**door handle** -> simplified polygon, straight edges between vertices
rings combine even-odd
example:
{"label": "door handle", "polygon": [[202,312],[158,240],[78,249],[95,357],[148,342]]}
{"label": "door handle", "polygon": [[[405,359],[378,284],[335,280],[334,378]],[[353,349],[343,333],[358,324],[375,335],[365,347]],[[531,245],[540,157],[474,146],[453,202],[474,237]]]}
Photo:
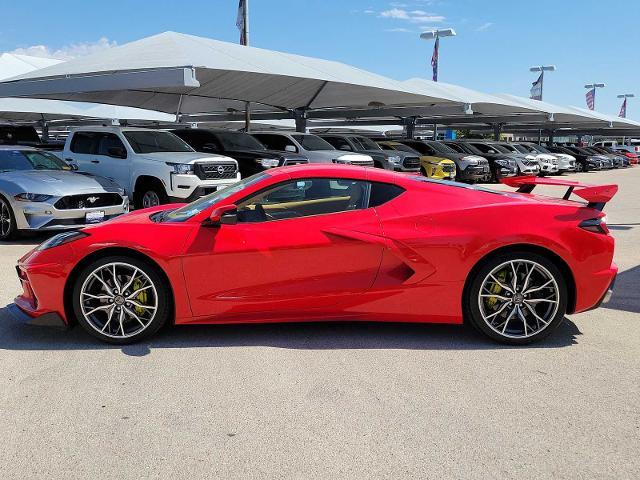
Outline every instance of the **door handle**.
{"label": "door handle", "polygon": [[95,164],[99,164],[101,162],[98,160],[91,160],[91,163]]}

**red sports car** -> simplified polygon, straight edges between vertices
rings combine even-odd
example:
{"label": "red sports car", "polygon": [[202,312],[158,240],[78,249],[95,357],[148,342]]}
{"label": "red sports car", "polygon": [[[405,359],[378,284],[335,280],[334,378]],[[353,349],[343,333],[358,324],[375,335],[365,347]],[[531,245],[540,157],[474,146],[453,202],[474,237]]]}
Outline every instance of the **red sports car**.
{"label": "red sports car", "polygon": [[[529,343],[549,335],[568,314],[595,308],[609,295],[618,269],[612,262],[614,245],[601,210],[617,190],[616,186],[588,186],[564,180],[521,177],[503,180],[521,193],[502,192],[375,169],[346,166],[299,166],[267,170],[185,206],[167,205],[134,212],[102,224],[53,237],[20,259],[17,269],[24,291],[15,301],[20,313],[35,323],[79,323],[92,335],[107,342],[123,344],[149,337],[166,323],[187,324],[345,320],[408,322],[470,323],[495,340],[513,344]],[[568,186],[564,200],[529,194],[537,184]],[[589,203],[568,200],[572,192]]]}

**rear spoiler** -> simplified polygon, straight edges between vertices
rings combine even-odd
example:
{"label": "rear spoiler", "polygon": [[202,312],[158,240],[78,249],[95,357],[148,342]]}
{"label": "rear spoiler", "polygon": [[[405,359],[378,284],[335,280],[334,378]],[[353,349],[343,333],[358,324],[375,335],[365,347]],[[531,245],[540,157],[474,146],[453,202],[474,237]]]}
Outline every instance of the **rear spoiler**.
{"label": "rear spoiler", "polygon": [[518,193],[531,193],[537,185],[558,186],[568,187],[563,199],[568,201],[571,194],[575,194],[588,202],[588,207],[603,211],[605,204],[611,200],[618,190],[618,186],[613,184],[607,185],[591,185],[569,180],[558,178],[554,178],[527,176],[501,178],[503,184],[516,188]]}

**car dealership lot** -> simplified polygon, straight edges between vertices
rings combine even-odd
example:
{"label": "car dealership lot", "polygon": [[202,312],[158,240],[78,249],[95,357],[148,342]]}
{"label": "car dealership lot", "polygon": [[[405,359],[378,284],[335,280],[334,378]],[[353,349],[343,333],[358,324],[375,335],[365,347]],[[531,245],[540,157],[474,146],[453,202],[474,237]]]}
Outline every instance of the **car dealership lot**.
{"label": "car dealership lot", "polygon": [[[640,168],[570,175],[588,183],[619,183],[621,192],[605,207],[616,242],[616,260],[621,270],[613,300],[606,308],[570,317],[551,338],[535,346],[514,348],[495,345],[467,328],[427,325],[341,324],[180,327],[168,330],[142,344],[123,347],[105,346],[76,328],[67,332],[17,325],[3,308],[0,312],[0,434],[7,439],[0,462],[0,478],[57,477],[234,477],[361,478],[368,476],[436,478],[520,478],[524,477],[633,478],[640,475],[640,381],[640,295],[640,205],[637,198]],[[16,259],[40,241],[41,237],[0,246],[0,301],[8,305],[20,289],[14,268]]]}

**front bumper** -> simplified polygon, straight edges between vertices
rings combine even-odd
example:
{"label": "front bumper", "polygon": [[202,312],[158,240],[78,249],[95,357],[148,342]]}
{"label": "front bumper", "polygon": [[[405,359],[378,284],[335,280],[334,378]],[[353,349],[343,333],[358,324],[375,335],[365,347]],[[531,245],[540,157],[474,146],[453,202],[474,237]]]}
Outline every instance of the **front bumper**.
{"label": "front bumper", "polygon": [[212,193],[218,189],[225,187],[238,182],[241,178],[239,170],[234,178],[217,179],[207,180],[200,179],[197,175],[185,175],[172,173],[170,179],[170,184],[167,192],[170,199],[176,202],[183,202],[187,203],[198,198],[204,194],[198,192]]}
{"label": "front bumper", "polygon": [[543,173],[558,173],[559,171],[558,165],[547,163],[542,163],[540,167],[540,172]]}
{"label": "front bumper", "polygon": [[129,203],[128,198],[123,197],[123,203],[119,205],[76,209],[56,209],[53,204],[41,202],[14,202],[13,207],[16,220],[16,225],[18,230],[39,230],[43,231],[72,229],[81,228],[96,222],[87,222],[87,214],[98,212],[104,212],[104,217],[102,221],[112,219],[129,211]]}
{"label": "front bumper", "polygon": [[17,302],[8,306],[7,310],[9,314],[16,322],[27,325],[51,327],[63,329],[67,329],[69,327],[58,314],[54,312],[50,312],[37,316],[33,316],[21,308],[17,300]]}

